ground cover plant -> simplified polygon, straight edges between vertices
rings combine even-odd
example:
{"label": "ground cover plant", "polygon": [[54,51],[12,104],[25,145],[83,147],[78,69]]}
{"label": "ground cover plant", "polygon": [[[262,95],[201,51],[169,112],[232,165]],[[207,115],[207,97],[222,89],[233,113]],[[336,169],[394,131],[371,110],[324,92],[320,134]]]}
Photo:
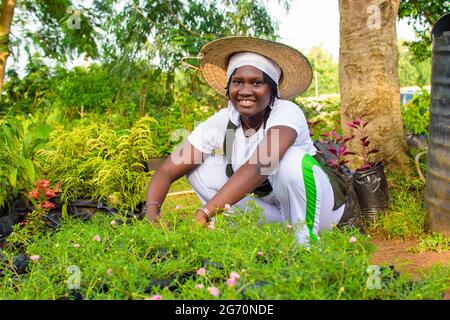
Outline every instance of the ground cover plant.
{"label": "ground cover plant", "polygon": [[[1,299],[52,299],[73,298],[74,294],[85,299],[313,299],[440,299],[448,284],[449,271],[445,269],[434,270],[420,281],[413,281],[406,275],[400,275],[388,267],[381,268],[380,277],[375,279],[369,268],[369,256],[373,250],[368,237],[349,231],[333,231],[323,233],[319,241],[309,248],[299,247],[296,243],[292,226],[285,224],[261,224],[261,210],[252,205],[246,212],[231,213],[217,217],[213,227],[204,228],[194,225],[190,219],[185,219],[188,209],[180,206],[172,209],[166,216],[167,228],[159,228],[136,219],[127,224],[119,217],[97,215],[87,223],[67,218],[58,232],[43,234],[25,249],[29,258],[28,275],[18,275],[8,266],[13,258],[13,252],[6,250],[2,252],[7,266],[2,270]],[[73,281],[77,273],[79,282]]]}

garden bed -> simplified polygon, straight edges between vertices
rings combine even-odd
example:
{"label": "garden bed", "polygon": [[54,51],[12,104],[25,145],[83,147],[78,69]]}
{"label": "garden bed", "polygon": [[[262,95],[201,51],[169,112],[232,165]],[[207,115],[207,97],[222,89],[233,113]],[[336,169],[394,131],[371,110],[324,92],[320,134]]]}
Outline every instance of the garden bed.
{"label": "garden bed", "polygon": [[[147,299],[151,298],[174,299],[415,299],[441,299],[446,289],[449,273],[444,270],[434,270],[417,281],[404,272],[400,272],[380,263],[382,270],[379,288],[370,288],[368,268],[374,261],[370,258],[374,249],[371,238],[352,232],[334,230],[323,234],[320,241],[308,250],[296,244],[293,230],[286,224],[259,224],[260,215],[259,208],[253,207],[247,212],[217,219],[214,228],[202,228],[186,218],[193,209],[178,204],[179,208],[174,208],[165,215],[168,228],[159,228],[137,219],[129,223],[121,223],[119,217],[96,215],[88,221],[70,218],[64,221],[58,232],[42,236],[26,247],[25,254],[30,258],[25,274],[17,274],[6,265],[0,290],[2,299]],[[75,275],[80,275],[79,287],[70,289],[67,284],[77,284],[73,282]],[[4,250],[6,261],[12,261],[15,252]]]}

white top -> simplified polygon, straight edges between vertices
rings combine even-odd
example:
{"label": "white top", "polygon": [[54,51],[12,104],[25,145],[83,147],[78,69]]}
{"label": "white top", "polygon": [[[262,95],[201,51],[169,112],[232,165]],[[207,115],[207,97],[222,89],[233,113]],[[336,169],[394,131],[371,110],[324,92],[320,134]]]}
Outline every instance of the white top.
{"label": "white top", "polygon": [[[250,158],[263,138],[263,132],[262,125],[257,133],[250,137],[245,137],[240,121],[239,114],[229,101],[227,108],[220,110],[203,122],[198,125],[188,137],[188,141],[197,149],[206,154],[211,154],[215,150],[222,150],[228,122],[230,119],[238,127],[235,132],[235,138],[233,143],[232,160],[232,165],[234,172]],[[305,117],[301,109],[293,102],[286,100],[276,99],[273,106],[266,124],[264,134],[270,128],[276,126],[287,126],[292,128],[297,132],[297,136],[293,145],[298,146],[307,153],[314,155],[316,150],[310,137],[309,130]]]}

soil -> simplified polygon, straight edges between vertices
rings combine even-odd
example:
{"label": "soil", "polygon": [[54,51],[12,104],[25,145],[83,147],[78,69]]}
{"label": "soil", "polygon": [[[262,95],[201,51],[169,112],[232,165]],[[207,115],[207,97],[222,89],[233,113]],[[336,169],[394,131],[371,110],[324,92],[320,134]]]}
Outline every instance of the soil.
{"label": "soil", "polygon": [[[409,273],[412,279],[420,279],[422,273],[430,269],[435,264],[445,265],[450,266],[450,251],[440,252],[436,252],[428,251],[420,253],[412,253],[407,251],[418,244],[418,240],[388,240],[379,235],[372,235],[372,242],[377,248],[376,252],[371,255],[371,263],[378,265],[392,265],[401,273]],[[444,297],[444,300],[450,300],[450,291],[449,289]]]}

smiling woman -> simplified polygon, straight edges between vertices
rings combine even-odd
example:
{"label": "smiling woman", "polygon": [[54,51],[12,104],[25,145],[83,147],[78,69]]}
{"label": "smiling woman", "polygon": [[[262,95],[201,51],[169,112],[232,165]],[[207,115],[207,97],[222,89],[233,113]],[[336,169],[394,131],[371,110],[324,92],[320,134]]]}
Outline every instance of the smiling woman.
{"label": "smiling woman", "polygon": [[[230,205],[245,211],[248,201],[254,198],[248,194],[254,193],[256,204],[263,208],[266,221],[286,221],[296,226],[296,239],[301,244],[317,238],[320,229],[327,229],[340,222],[345,205],[334,198],[333,190],[327,175],[314,157],[316,150],[310,138],[309,131],[305,117],[300,108],[289,100],[306,90],[311,80],[312,74],[308,60],[298,51],[286,45],[261,39],[245,37],[230,37],[216,40],[206,45],[201,51],[202,57],[201,70],[206,81],[221,95],[228,98],[228,107],[221,110],[199,125],[167,160],[154,175],[147,194],[146,216],[150,221],[159,222],[159,211],[171,183],[185,175],[204,206],[196,211],[195,218],[198,223],[205,224],[215,215],[230,209]],[[215,151],[223,148],[224,155],[218,155]]]}

